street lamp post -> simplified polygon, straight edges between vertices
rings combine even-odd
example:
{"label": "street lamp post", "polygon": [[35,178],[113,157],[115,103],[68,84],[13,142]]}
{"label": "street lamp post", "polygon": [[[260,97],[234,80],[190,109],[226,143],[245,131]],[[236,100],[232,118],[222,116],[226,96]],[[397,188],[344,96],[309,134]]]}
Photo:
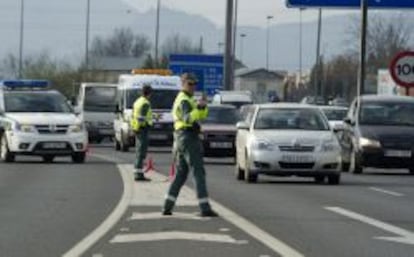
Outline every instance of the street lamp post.
{"label": "street lamp post", "polygon": [[85,39],[85,69],[88,70],[89,66],[89,45],[90,27],[90,0],[87,0],[86,13],[86,29],[85,34],[86,32]]}
{"label": "street lamp post", "polygon": [[303,61],[302,57],[303,47],[303,27],[302,16],[302,12],[306,9],[304,8],[300,8],[299,11],[299,20],[300,18],[299,25],[299,83],[301,83],[302,79],[302,73]]}
{"label": "street lamp post", "polygon": [[160,14],[161,4],[161,0],[158,0],[157,3],[157,10],[156,21],[155,38],[155,62],[156,66],[158,66],[159,54],[159,43],[160,25]]}
{"label": "street lamp post", "polygon": [[24,34],[24,0],[21,0],[20,20],[20,33],[19,52],[19,59],[18,74],[18,78],[21,79],[23,74],[23,52]]}
{"label": "street lamp post", "polygon": [[266,43],[266,69],[269,70],[269,53],[270,37],[270,20],[271,20],[275,17],[270,15],[268,16],[267,17],[267,22]]}
{"label": "street lamp post", "polygon": [[240,52],[239,57],[240,55],[240,60],[243,64],[243,54],[244,48],[243,50],[244,44],[244,39],[247,35],[243,33],[241,34],[240,35]]}

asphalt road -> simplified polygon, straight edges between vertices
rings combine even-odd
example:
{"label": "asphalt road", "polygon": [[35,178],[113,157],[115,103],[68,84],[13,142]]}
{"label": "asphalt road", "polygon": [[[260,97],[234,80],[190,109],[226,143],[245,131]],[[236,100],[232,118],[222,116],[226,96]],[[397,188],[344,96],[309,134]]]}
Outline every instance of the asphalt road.
{"label": "asphalt road", "polygon": [[[286,254],[285,245],[301,256],[322,257],[345,257],[352,256],[365,257],[414,256],[414,176],[408,175],[406,171],[370,171],[362,175],[343,174],[341,186],[318,185],[308,179],[260,177],[258,184],[247,184],[235,180],[230,160],[206,159],[210,195],[219,205],[220,219],[196,219],[197,206],[191,203],[178,206],[175,211],[175,218],[165,219],[159,216],[163,196],[168,185],[167,180],[171,159],[169,148],[158,149],[150,154],[154,161],[156,170],[161,174],[152,174],[153,181],[144,185],[134,183],[135,193],[120,218],[83,256],[101,257],[110,256],[203,256],[296,256]],[[85,165],[22,163],[10,165],[0,164],[0,256],[53,256],[61,255],[81,240],[104,220],[117,204],[122,194],[122,180],[117,169],[123,168],[132,174],[133,153],[116,153],[110,148],[100,147],[92,149],[93,160]],[[180,197],[185,199],[189,195],[185,191]],[[188,186],[192,189],[193,183],[189,178]]]}

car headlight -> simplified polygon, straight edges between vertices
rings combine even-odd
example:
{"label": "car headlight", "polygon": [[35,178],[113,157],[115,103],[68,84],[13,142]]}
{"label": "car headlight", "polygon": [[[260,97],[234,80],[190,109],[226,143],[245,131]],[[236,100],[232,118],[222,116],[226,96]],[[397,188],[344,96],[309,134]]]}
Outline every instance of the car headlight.
{"label": "car headlight", "polygon": [[84,128],[83,124],[73,124],[75,125],[71,125],[69,128],[69,131],[72,133],[78,133],[82,132]]}
{"label": "car headlight", "polygon": [[33,125],[23,124],[15,123],[14,125],[14,129],[17,131],[25,133],[34,133],[35,131],[35,129]]}
{"label": "car headlight", "polygon": [[261,140],[256,140],[258,141],[254,141],[251,146],[253,150],[266,151],[273,151],[275,149],[274,145],[267,141]]}
{"label": "car headlight", "polygon": [[362,137],[360,138],[359,139],[359,143],[360,147],[374,147],[379,148],[381,147],[381,143],[379,141],[375,140]]}
{"label": "car headlight", "polygon": [[334,140],[326,140],[328,141],[324,141],[321,146],[321,151],[324,152],[328,152],[335,151],[339,149],[340,149],[340,147],[338,143]]}

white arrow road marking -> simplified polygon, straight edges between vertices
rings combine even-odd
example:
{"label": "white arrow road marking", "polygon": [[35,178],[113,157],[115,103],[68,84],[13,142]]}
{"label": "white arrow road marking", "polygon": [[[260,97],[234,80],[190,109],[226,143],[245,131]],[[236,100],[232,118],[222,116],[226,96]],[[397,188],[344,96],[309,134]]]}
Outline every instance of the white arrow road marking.
{"label": "white arrow road marking", "polygon": [[374,191],[379,192],[390,195],[398,197],[402,197],[405,195],[397,192],[387,190],[380,188],[374,187],[370,187],[369,189]]}
{"label": "white arrow road marking", "polygon": [[235,239],[228,235],[217,234],[201,233],[195,233],[176,231],[169,232],[146,233],[136,234],[132,234],[116,235],[109,243],[122,243],[145,242],[157,241],[174,240],[184,240],[206,242],[222,243],[235,244],[240,244],[238,240]]}
{"label": "white arrow road marking", "polygon": [[209,220],[212,218],[206,218],[198,216],[197,217],[197,213],[186,213],[174,212],[174,215],[170,216],[165,216],[160,213],[162,212],[155,212],[151,213],[133,213],[133,215],[128,219],[131,220],[143,220],[162,219],[173,219],[192,220]]}
{"label": "white arrow road marking", "polygon": [[375,239],[395,242],[407,244],[414,245],[414,233],[410,231],[406,230],[390,224],[379,221],[369,217],[338,207],[325,207],[325,209],[347,217],[367,224],[394,234],[398,235],[398,237],[374,237]]}

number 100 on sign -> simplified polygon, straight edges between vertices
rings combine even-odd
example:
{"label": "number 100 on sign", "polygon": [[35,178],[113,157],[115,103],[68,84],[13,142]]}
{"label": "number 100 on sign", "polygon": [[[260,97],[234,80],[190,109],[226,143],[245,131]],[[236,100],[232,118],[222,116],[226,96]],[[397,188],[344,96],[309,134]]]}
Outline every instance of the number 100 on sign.
{"label": "number 100 on sign", "polygon": [[414,87],[414,52],[404,52],[397,55],[392,62],[390,66],[390,71],[393,78],[395,82],[401,86],[406,87]]}

